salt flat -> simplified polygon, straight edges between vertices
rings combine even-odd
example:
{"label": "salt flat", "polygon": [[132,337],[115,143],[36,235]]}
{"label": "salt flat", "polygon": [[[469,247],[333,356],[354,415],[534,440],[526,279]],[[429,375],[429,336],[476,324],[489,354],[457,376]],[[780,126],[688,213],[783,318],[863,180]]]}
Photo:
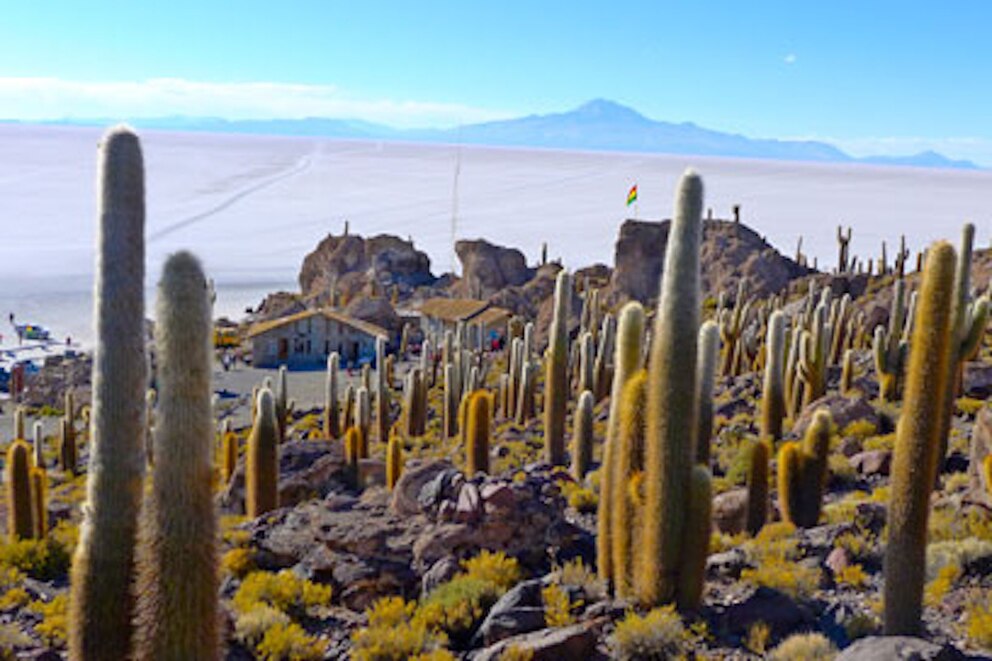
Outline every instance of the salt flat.
{"label": "salt flat", "polygon": [[[146,160],[148,215],[148,282],[152,285],[166,254],[184,247],[197,252],[218,284],[242,291],[241,300],[227,299],[232,312],[265,288],[293,285],[302,258],[327,232],[340,232],[347,218],[354,233],[410,235],[431,257],[435,274],[452,267],[451,220],[456,205],[458,238],[482,238],[519,247],[534,261],[543,241],[572,268],[600,261],[610,265],[618,226],[633,210],[625,207],[626,191],[635,181],[639,187],[639,216],[652,219],[669,216],[677,176],[689,165],[705,176],[708,206],[725,218],[735,202],[742,205],[742,218],[788,255],[802,233],[805,251],[829,265],[836,259],[835,227],[838,222],[854,226],[853,254],[876,256],[883,237],[892,245],[903,232],[913,250],[938,237],[956,238],[962,221],[970,220],[978,226],[978,245],[987,245],[992,227],[992,172],[802,163],[620,153],[576,152],[283,137],[150,132],[142,132]],[[55,288],[66,296],[89,291],[93,259],[97,128],[0,125],[0,312],[14,300]],[[460,161],[456,203],[453,185]],[[56,318],[37,320],[55,326]],[[36,314],[46,315],[42,301]]]}

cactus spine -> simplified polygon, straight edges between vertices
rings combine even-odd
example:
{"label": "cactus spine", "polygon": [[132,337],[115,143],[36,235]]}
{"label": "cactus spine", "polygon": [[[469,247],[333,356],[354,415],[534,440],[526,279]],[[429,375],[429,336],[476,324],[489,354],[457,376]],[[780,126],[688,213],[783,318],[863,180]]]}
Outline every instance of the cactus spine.
{"label": "cactus spine", "polygon": [[675,216],[669,233],[660,297],[655,320],[647,382],[646,463],[646,481],[647,485],[644,540],[640,546],[643,560],[638,565],[637,587],[640,598],[645,604],[662,604],[674,598],[680,605],[693,594],[681,581],[695,572],[680,575],[701,555],[706,556],[706,547],[693,549],[689,558],[684,545],[688,514],[702,513],[703,505],[685,501],[687,494],[703,493],[692,474],[694,438],[696,431],[696,369],[700,300],[700,252],[703,185],[700,177],[690,170],[682,177],[677,194]]}
{"label": "cactus spine", "polygon": [[597,565],[599,578],[606,581],[614,578],[612,551],[613,526],[611,509],[616,498],[616,486],[613,479],[618,453],[622,393],[627,381],[636,373],[640,366],[645,320],[644,309],[638,302],[629,302],[619,312],[614,364],[615,372],[611,387],[610,409],[601,470],[600,496],[597,515]]}
{"label": "cactus spine", "polygon": [[328,438],[335,439],[340,438],[340,411],[338,397],[338,378],[340,359],[338,352],[333,352],[328,356],[325,390],[325,408],[324,433]]}
{"label": "cactus spine", "polygon": [[211,407],[211,310],[206,279],[196,258],[182,251],[167,259],[159,287],[156,332],[159,384],[158,418],[155,431],[156,461],[142,516],[137,576],[137,609],[134,651],[136,658],[159,659],[173,658],[219,659],[218,546],[218,522],[213,497],[213,417]]}
{"label": "cactus spine", "polygon": [[546,365],[544,415],[545,431],[545,460],[551,465],[563,465],[565,458],[565,421],[568,392],[567,388],[568,372],[568,333],[569,301],[571,290],[571,277],[563,270],[558,273],[554,297],[554,316],[550,329]]}
{"label": "cactus spine", "polygon": [[584,478],[592,462],[593,430],[593,419],[594,397],[591,391],[585,390],[581,394],[578,400],[573,421],[572,476],[576,481],[581,482]]}
{"label": "cactus spine", "polygon": [[820,514],[823,488],[826,480],[829,445],[832,421],[828,409],[819,409],[815,412],[801,445],[793,440],[781,446],[778,457],[778,496],[783,518],[800,527],[808,528],[816,525]]}
{"label": "cactus spine", "polygon": [[29,446],[22,440],[16,440],[9,446],[6,457],[6,473],[5,478],[7,509],[7,531],[12,541],[18,539],[31,539],[34,535],[34,513],[32,505],[31,463]]}
{"label": "cactus spine", "polygon": [[764,375],[761,416],[761,438],[775,442],[781,440],[783,419],[785,415],[784,373],[786,321],[783,313],[775,310],[769,318],[767,334],[767,356]]}
{"label": "cactus spine", "polygon": [[955,252],[947,242],[939,242],[930,249],[927,256],[910,352],[902,413],[897,428],[891,475],[890,498],[888,509],[888,533],[884,562],[884,631],[886,635],[918,635],[920,631],[931,489],[936,476],[937,452],[941,444],[941,409],[950,372],[948,368],[952,352]]}
{"label": "cactus spine", "polygon": [[466,473],[470,476],[480,473],[489,473],[489,457],[491,426],[491,417],[490,396],[486,391],[478,390],[466,396],[465,447],[467,464]]}
{"label": "cactus spine", "polygon": [[144,314],[144,178],[141,148],[137,136],[125,127],[111,129],[101,140],[99,162],[98,240],[95,309],[97,343],[94,351],[89,465],[85,514],[72,564],[68,646],[70,659],[115,659],[129,656],[133,615],[132,582],[135,544],[145,462],[144,452],[146,368]]}
{"label": "cactus spine", "polygon": [[274,399],[271,391],[263,387],[259,392],[255,423],[249,436],[246,451],[246,470],[245,501],[246,515],[250,518],[255,518],[278,507],[278,455],[279,433]]}

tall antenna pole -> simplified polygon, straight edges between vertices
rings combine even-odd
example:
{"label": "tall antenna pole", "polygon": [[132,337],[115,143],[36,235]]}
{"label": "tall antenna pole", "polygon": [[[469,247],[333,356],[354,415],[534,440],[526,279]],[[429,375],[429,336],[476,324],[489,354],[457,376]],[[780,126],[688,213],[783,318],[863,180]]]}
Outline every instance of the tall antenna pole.
{"label": "tall antenna pole", "polygon": [[451,231],[450,244],[451,251],[450,256],[450,272],[455,274],[455,265],[457,261],[457,254],[455,249],[455,245],[457,238],[457,224],[459,199],[458,192],[461,164],[462,151],[461,136],[461,125],[458,126],[458,143],[456,149],[456,160],[453,180],[452,201]]}

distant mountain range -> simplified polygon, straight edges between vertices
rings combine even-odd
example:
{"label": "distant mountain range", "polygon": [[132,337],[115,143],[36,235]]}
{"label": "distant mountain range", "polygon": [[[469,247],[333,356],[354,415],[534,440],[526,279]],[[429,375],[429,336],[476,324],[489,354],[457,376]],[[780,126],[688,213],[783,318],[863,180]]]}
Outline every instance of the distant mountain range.
{"label": "distant mountain range", "polygon": [[[650,119],[630,108],[608,100],[596,99],[571,111],[466,125],[451,129],[399,129],[359,120],[322,118],[256,120],[230,120],[208,117],[171,117],[135,119],[130,123],[139,128],[168,130],[367,139],[381,139],[523,147],[640,152],[822,162],[860,163],[937,168],[980,169],[969,160],[954,160],[933,151],[904,156],[884,156],[854,157],[826,142],[791,140],[759,139],[703,128],[690,122],[674,123]],[[113,120],[57,120],[48,124],[105,125]]]}

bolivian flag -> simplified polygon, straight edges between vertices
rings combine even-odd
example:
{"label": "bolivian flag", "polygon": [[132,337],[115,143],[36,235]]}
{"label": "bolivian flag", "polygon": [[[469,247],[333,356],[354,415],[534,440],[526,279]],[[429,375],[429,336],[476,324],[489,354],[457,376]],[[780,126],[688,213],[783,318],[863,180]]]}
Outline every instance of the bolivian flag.
{"label": "bolivian flag", "polygon": [[627,206],[629,206],[637,200],[637,186],[636,184],[631,187],[628,193],[627,198]]}

